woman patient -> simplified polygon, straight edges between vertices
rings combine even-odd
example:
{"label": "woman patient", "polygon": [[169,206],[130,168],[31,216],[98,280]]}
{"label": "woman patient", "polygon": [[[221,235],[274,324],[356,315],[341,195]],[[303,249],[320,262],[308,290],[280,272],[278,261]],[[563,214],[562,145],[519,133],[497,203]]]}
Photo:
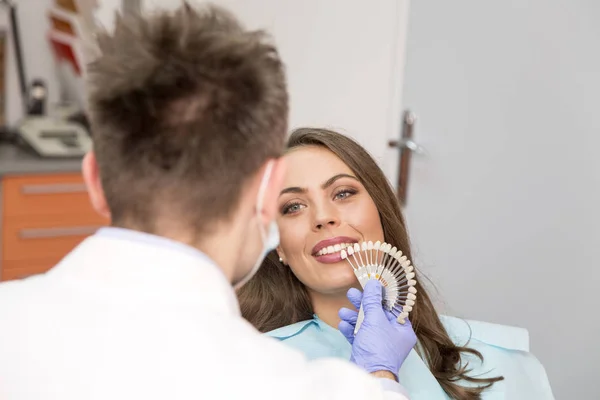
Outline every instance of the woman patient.
{"label": "woman patient", "polygon": [[[324,245],[370,241],[384,241],[396,246],[412,261],[410,247],[404,220],[394,193],[384,174],[367,152],[350,138],[328,130],[303,128],[293,132],[288,143],[286,180],[279,199],[280,213],[277,221],[280,232],[280,246],[267,257],[257,275],[238,292],[242,315],[258,329],[305,353],[309,358],[330,357],[350,358],[351,346],[338,327],[347,335],[351,328],[339,315],[356,309],[346,296],[350,288],[360,288],[352,269],[346,262],[335,256],[316,256],[316,252]],[[417,273],[417,300],[409,318],[419,341],[398,372],[399,381],[408,391],[412,400],[459,399],[553,399],[543,366],[527,351],[527,333],[522,329],[456,319],[438,315]]]}

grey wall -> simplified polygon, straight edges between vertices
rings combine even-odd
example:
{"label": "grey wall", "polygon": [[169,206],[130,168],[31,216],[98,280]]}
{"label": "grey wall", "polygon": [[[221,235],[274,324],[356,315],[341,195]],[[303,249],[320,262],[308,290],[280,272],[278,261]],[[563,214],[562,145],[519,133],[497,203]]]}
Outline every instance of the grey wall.
{"label": "grey wall", "polygon": [[408,208],[409,224],[422,268],[435,281],[444,310],[468,318],[521,326],[530,330],[532,350],[545,366],[557,399],[600,399],[597,377],[600,373],[600,297],[600,66],[600,2],[592,0],[481,1],[477,0],[412,0],[411,5],[407,60],[403,103],[418,114],[416,138],[432,150],[428,160],[416,161]]}

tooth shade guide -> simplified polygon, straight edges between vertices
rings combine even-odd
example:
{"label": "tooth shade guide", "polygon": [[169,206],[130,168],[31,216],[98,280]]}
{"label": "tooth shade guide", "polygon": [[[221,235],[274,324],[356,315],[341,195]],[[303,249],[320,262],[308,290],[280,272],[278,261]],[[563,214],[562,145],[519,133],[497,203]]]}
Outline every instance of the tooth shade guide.
{"label": "tooth shade guide", "polygon": [[[346,260],[353,269],[358,280],[363,288],[368,280],[375,279],[380,281],[385,290],[383,301],[385,308],[394,314],[400,323],[405,323],[416,299],[416,283],[414,269],[407,257],[396,247],[384,242],[362,242],[343,248],[342,259]],[[363,317],[361,309],[356,327],[358,329]]]}

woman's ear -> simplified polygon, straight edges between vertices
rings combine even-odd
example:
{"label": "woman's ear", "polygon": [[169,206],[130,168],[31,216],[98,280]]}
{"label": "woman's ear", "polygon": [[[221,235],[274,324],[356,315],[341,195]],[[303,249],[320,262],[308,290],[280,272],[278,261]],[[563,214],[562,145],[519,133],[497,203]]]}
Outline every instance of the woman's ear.
{"label": "woman's ear", "polygon": [[286,258],[284,253],[281,247],[282,246],[278,246],[276,250],[277,254],[278,254],[279,260],[282,264],[287,265]]}
{"label": "woman's ear", "polygon": [[110,220],[111,215],[104,193],[101,182],[98,165],[93,151],[86,154],[82,162],[82,171],[83,177],[91,203],[95,211],[102,216]]}

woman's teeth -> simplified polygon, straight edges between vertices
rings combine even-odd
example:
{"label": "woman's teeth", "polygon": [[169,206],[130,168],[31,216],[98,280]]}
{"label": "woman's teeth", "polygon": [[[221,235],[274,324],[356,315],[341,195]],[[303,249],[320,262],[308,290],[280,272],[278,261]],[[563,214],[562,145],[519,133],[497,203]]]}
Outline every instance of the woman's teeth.
{"label": "woman's teeth", "polygon": [[343,249],[350,246],[353,246],[353,243],[341,243],[343,244],[338,244],[331,246],[326,247],[322,249],[318,252],[317,251],[316,256],[320,256],[328,254],[331,254],[339,252]]}

